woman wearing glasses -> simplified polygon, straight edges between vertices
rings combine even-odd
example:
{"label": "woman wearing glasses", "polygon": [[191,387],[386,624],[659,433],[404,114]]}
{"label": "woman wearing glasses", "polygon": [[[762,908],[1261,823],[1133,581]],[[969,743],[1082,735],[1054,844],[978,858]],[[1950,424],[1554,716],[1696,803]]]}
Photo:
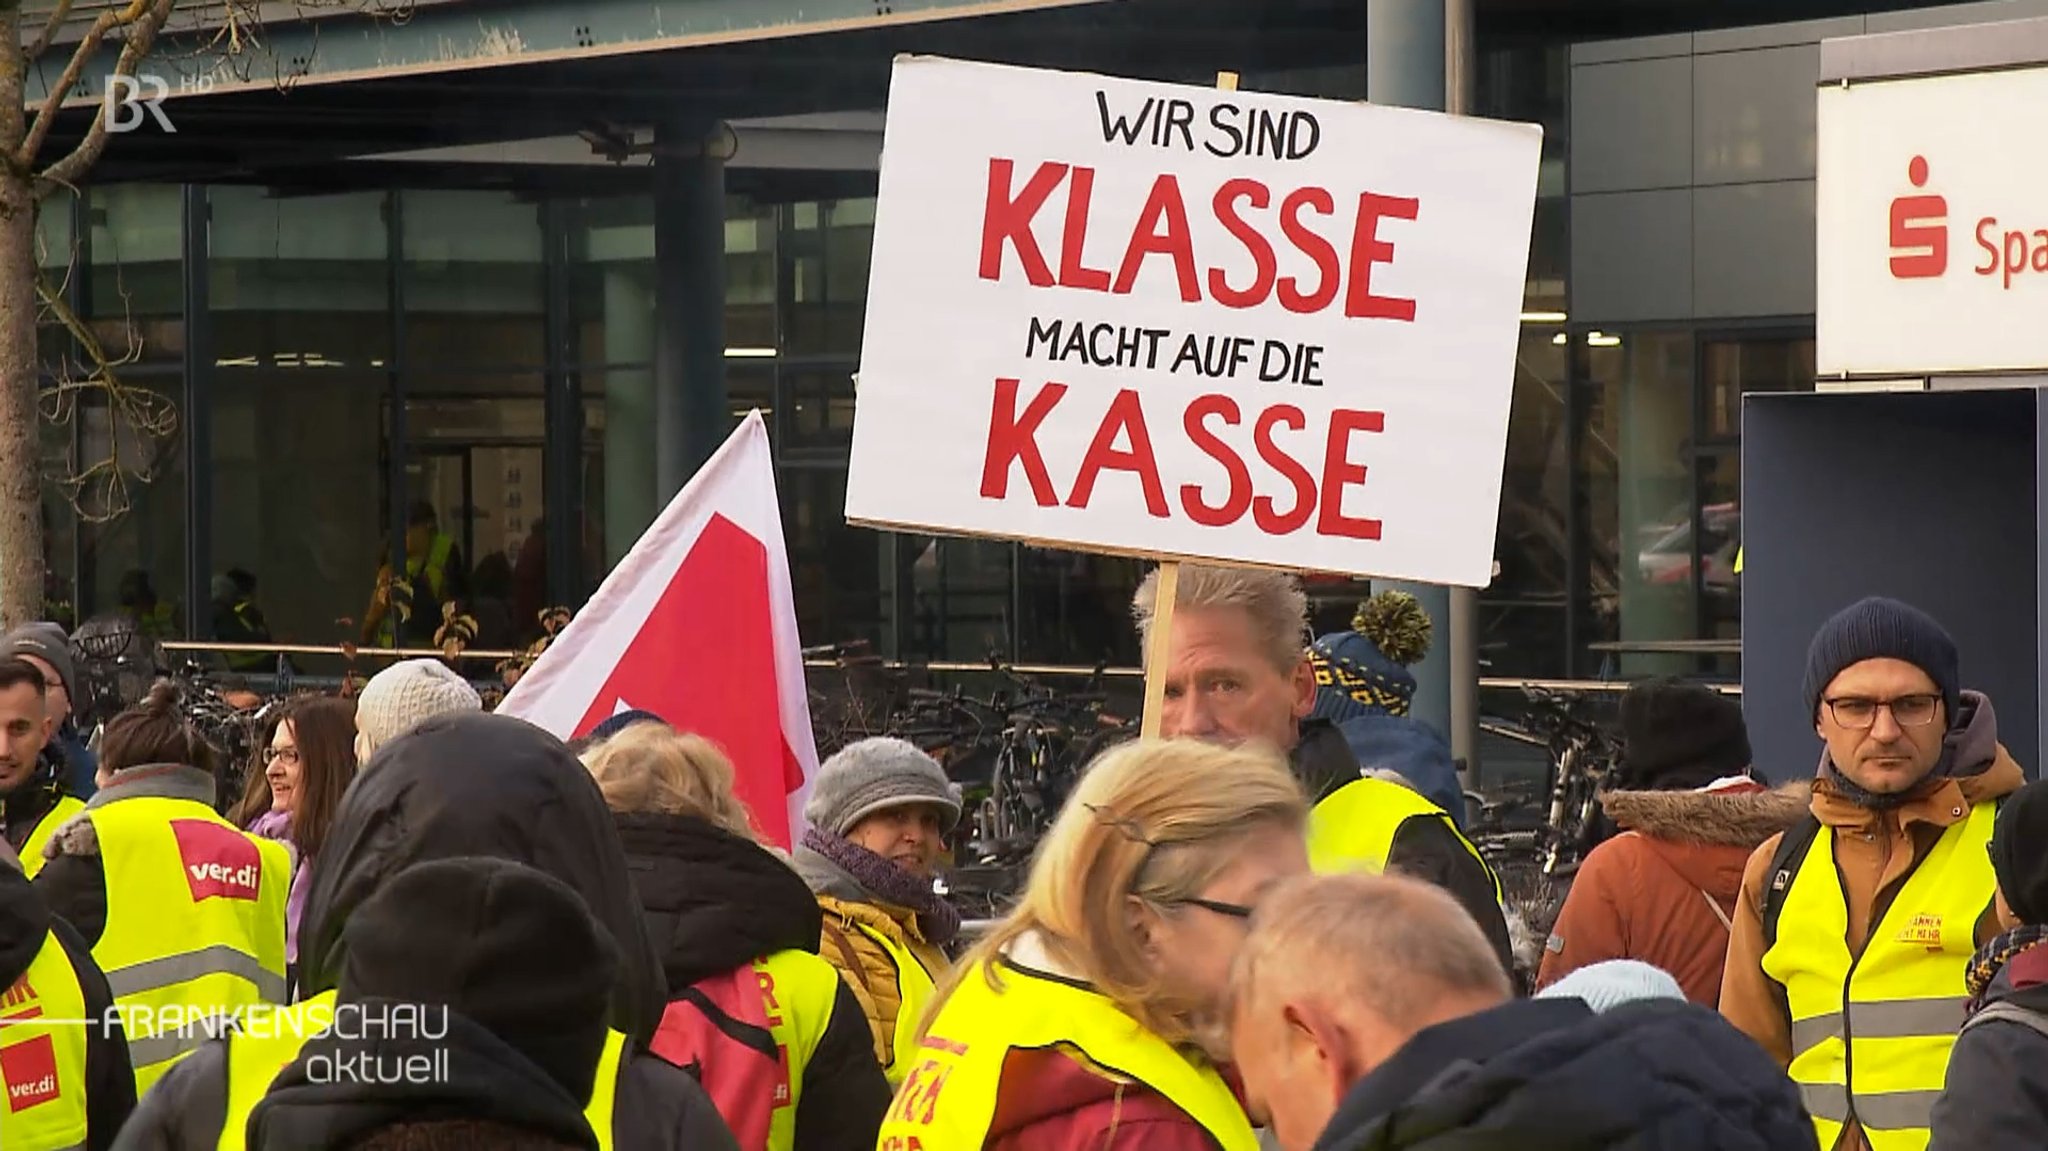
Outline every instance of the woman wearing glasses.
{"label": "woman wearing glasses", "polygon": [[252,834],[286,843],[295,857],[287,904],[287,958],[296,987],[298,927],[315,860],[357,766],[354,758],[355,700],[329,696],[304,696],[288,704],[257,754],[259,770],[250,771],[243,796],[230,815],[232,821]]}
{"label": "woman wearing glasses", "polygon": [[1041,845],[1027,888],[1015,910],[973,948],[939,991],[914,1063],[884,1122],[881,1147],[919,1146],[928,1151],[1254,1151],[1257,1138],[1235,1092],[1218,1069],[1225,1051],[1222,996],[1251,911],[1274,883],[1309,870],[1303,832],[1309,804],[1277,753],[1176,741],[1128,744],[1107,754],[1090,767]]}

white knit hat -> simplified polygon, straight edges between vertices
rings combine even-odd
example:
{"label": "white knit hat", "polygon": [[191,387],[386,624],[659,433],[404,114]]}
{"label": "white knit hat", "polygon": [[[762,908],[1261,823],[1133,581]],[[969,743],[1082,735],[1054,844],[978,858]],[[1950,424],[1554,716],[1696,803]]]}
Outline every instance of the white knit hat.
{"label": "white knit hat", "polygon": [[445,714],[483,711],[479,695],[466,680],[442,663],[431,659],[416,659],[399,662],[371,677],[357,698],[356,725],[365,746],[359,749],[367,766],[368,755],[424,721]]}
{"label": "white knit hat", "polygon": [[1619,959],[1600,962],[1574,971],[1538,993],[1537,998],[1580,998],[1596,1013],[1602,1013],[1630,1002],[1663,999],[1684,1001],[1686,997],[1681,986],[1672,975],[1653,965],[1635,960]]}

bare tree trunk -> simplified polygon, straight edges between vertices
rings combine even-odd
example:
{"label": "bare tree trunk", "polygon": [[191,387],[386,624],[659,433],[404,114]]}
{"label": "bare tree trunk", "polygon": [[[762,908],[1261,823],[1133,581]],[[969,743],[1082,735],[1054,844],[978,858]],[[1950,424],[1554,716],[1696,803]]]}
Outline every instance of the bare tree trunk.
{"label": "bare tree trunk", "polygon": [[[10,628],[44,615],[45,567],[41,513],[38,391],[36,211],[32,184],[26,171],[11,162],[0,162],[0,622]],[[0,8],[0,147],[10,159],[24,137],[24,66],[18,4]]]}

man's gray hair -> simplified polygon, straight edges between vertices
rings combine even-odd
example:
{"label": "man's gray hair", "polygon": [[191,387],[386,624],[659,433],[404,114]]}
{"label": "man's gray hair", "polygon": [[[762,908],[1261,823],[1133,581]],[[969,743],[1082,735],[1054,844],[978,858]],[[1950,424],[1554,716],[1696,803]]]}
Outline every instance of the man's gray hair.
{"label": "man's gray hair", "polygon": [[1234,961],[1229,999],[1233,1012],[1258,999],[1261,989],[1323,997],[1326,1001],[1369,1009],[1392,1027],[1412,1030],[1435,1014],[1443,999],[1469,997],[1505,1002],[1513,992],[1507,976],[1482,930],[1458,901],[1433,884],[1393,874],[1346,874],[1298,877],[1282,884],[1261,901],[1246,942]]}
{"label": "man's gray hair", "polygon": [[[1284,674],[1292,672],[1303,657],[1308,637],[1308,600],[1295,576],[1273,570],[1180,564],[1175,610],[1233,607],[1243,610],[1250,619],[1255,633],[1273,664]],[[1157,568],[1147,574],[1133,595],[1132,610],[1141,637],[1142,651],[1149,656],[1159,577]]]}

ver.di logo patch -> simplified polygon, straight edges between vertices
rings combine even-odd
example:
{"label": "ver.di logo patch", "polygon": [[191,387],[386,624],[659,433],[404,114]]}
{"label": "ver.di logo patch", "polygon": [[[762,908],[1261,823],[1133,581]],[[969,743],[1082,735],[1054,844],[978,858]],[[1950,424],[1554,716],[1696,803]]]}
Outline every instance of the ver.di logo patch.
{"label": "ver.di logo patch", "polygon": [[195,902],[210,898],[224,898],[254,901],[258,896],[262,868],[259,850],[254,842],[234,829],[202,820],[173,820],[171,824],[191,894]]}
{"label": "ver.di logo patch", "polygon": [[49,1035],[38,1035],[23,1041],[0,1048],[0,1081],[5,1083],[9,1113],[17,1113],[55,1099],[60,1095],[57,1077],[57,1064],[53,1041]]}

